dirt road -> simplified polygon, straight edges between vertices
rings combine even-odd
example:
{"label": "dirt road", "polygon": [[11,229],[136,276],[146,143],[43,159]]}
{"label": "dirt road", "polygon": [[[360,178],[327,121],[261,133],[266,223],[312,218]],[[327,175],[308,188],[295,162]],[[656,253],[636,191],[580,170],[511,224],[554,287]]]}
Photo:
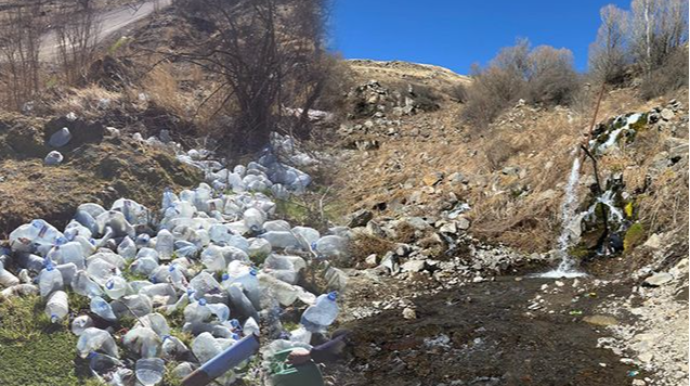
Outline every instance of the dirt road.
{"label": "dirt road", "polygon": [[[136,6],[130,5],[123,6],[104,13],[98,16],[99,26],[97,40],[99,43],[109,36],[129,25],[141,20],[155,11],[162,9],[172,4],[172,0],[150,0]],[[51,31],[42,37],[40,57],[42,61],[51,61],[58,55],[60,47],[55,32]]]}

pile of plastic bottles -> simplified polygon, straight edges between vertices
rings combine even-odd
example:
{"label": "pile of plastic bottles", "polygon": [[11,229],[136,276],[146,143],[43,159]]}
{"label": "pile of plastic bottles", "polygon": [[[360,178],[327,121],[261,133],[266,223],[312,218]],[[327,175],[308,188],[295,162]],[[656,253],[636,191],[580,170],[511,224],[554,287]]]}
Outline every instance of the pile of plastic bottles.
{"label": "pile of plastic bottles", "polygon": [[[227,169],[215,161],[205,161],[207,154],[192,151],[178,158],[206,170],[207,181],[193,190],[163,192],[161,209],[156,213],[129,199],[119,199],[108,209],[93,203],[80,205],[73,218],[62,231],[43,220],[35,220],[16,229],[10,236],[10,249],[0,259],[0,284],[6,297],[38,294],[45,299],[45,313],[55,324],[70,320],[72,332],[79,336],[77,347],[78,356],[89,359],[93,373],[112,385],[154,385],[162,381],[168,361],[178,363],[172,373],[180,378],[185,376],[248,334],[260,334],[270,352],[292,346],[308,346],[312,333],[324,331],[337,317],[338,309],[336,292],[316,296],[299,286],[303,270],[314,262],[343,257],[347,252],[348,228],[336,227],[325,236],[313,228],[294,226],[275,217],[276,204],[269,195],[282,198],[305,189],[311,180],[306,173],[280,163],[269,154],[259,161]],[[298,329],[288,332],[281,325],[282,311],[289,306],[307,307]],[[90,311],[70,310],[70,295],[90,298]],[[136,321],[119,341],[113,335],[123,319]],[[231,370],[216,382],[230,385],[238,375]],[[176,335],[177,331],[194,336],[189,347]],[[135,362],[120,356],[123,348],[139,357]],[[169,320],[184,320],[180,329],[173,330]],[[330,276],[343,274],[336,269],[329,269]]]}

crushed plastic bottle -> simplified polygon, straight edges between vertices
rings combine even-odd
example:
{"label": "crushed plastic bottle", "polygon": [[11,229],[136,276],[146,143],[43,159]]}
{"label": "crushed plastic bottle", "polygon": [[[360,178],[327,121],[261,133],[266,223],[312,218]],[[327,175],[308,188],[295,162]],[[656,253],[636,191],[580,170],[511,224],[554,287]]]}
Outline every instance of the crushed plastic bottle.
{"label": "crushed plastic bottle", "polygon": [[103,319],[108,321],[113,322],[117,320],[117,318],[111,306],[104,299],[99,296],[91,298],[90,306],[91,312],[97,315]]}
{"label": "crushed plastic bottle", "polygon": [[301,323],[305,328],[311,332],[323,332],[327,326],[331,325],[335,320],[338,314],[339,309],[336,301],[337,299],[337,293],[331,292],[332,293],[320,295],[316,300],[315,304],[311,306],[302,314]]}
{"label": "crushed plastic bottle", "polygon": [[79,336],[88,328],[93,326],[93,320],[87,315],[82,315],[75,318],[72,323],[71,328],[72,333]]}
{"label": "crushed plastic bottle", "polygon": [[112,336],[106,331],[93,327],[89,327],[84,330],[80,336],[77,343],[77,348],[80,358],[87,358],[90,353],[96,351],[101,352],[112,357],[119,358],[119,350]]}

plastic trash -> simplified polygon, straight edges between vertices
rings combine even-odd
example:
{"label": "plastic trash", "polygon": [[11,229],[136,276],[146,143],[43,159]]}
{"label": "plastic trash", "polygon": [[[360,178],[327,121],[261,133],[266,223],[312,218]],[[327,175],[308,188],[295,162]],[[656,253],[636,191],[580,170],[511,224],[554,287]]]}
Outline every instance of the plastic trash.
{"label": "plastic trash", "polygon": [[212,314],[212,310],[208,307],[206,299],[202,298],[197,301],[191,303],[185,307],[184,312],[185,321],[189,323],[202,322],[206,322],[211,318]]}
{"label": "plastic trash", "polygon": [[80,336],[77,343],[77,348],[80,358],[87,358],[90,353],[94,351],[103,353],[112,357],[119,358],[119,350],[112,336],[106,331],[93,327],[89,327],[84,330]]}
{"label": "plastic trash", "polygon": [[312,332],[323,332],[327,326],[331,325],[336,318],[339,310],[336,300],[337,300],[337,293],[331,291],[331,293],[318,296],[316,300],[315,304],[306,309],[301,318],[301,324],[308,330]]}
{"label": "plastic trash", "polygon": [[163,229],[158,234],[156,238],[156,250],[161,260],[170,260],[173,254],[174,250],[174,238],[172,234],[167,230]]}
{"label": "plastic trash", "polygon": [[104,354],[95,352],[91,352],[87,357],[89,360],[89,366],[92,371],[97,374],[102,375],[112,372],[116,370],[124,364],[118,359]]}
{"label": "plastic trash", "polygon": [[60,152],[56,151],[52,151],[45,157],[44,162],[44,164],[49,166],[53,166],[58,165],[62,163],[64,159],[63,155]]}
{"label": "plastic trash", "polygon": [[152,299],[145,295],[141,294],[139,295],[128,295],[113,301],[111,306],[118,318],[127,317],[134,317],[132,318],[142,317],[152,312],[153,308]]}
{"label": "plastic trash", "polygon": [[72,285],[78,271],[77,266],[73,263],[66,263],[68,264],[63,264],[55,266],[55,267],[61,274],[63,278],[63,284],[68,285]]}
{"label": "plastic trash", "polygon": [[329,235],[321,238],[312,245],[312,248],[317,257],[323,259],[337,259],[346,258],[348,255],[348,241],[344,237],[333,235]]}
{"label": "plastic trash", "polygon": [[117,249],[117,253],[124,258],[129,260],[135,257],[137,253],[137,249],[135,244],[133,240],[129,236],[125,236],[119,244]]}
{"label": "plastic trash", "polygon": [[214,304],[207,304],[208,309],[215,315],[220,322],[224,322],[228,320],[230,316],[230,310],[227,305],[220,303],[216,303]]}
{"label": "plastic trash", "polygon": [[68,144],[72,137],[71,133],[67,127],[63,127],[63,128],[59,130],[52,135],[49,140],[49,145],[57,148],[62,147]]}
{"label": "plastic trash", "polygon": [[211,334],[206,332],[200,334],[193,340],[192,345],[192,353],[196,356],[200,363],[205,363],[220,353],[222,350],[221,346]]}
{"label": "plastic trash", "polygon": [[106,294],[112,299],[118,299],[121,297],[126,295],[129,289],[129,285],[125,279],[119,276],[113,276],[105,283],[104,288]]}
{"label": "plastic trash", "polygon": [[106,282],[112,278],[112,277],[117,275],[119,271],[115,265],[101,258],[97,258],[90,261],[88,265],[87,270],[90,278],[95,282],[102,286],[104,286]]}
{"label": "plastic trash", "polygon": [[299,240],[295,236],[292,232],[288,231],[269,231],[262,234],[259,237],[268,241],[274,249],[299,248],[300,244]]}
{"label": "plastic trash", "polygon": [[163,335],[162,338],[161,354],[163,359],[168,360],[178,360],[184,358],[189,352],[189,350],[185,344],[181,340],[176,337],[169,335]]}
{"label": "plastic trash", "polygon": [[247,298],[242,289],[241,285],[235,283],[230,285],[225,288],[229,296],[229,299],[233,307],[233,310],[237,310],[239,319],[252,317],[256,320],[259,319],[257,311],[254,307],[251,301]]}
{"label": "plastic trash", "polygon": [[50,319],[52,323],[57,323],[64,319],[67,315],[69,311],[68,298],[66,293],[60,290],[59,290],[52,293],[52,295],[48,299],[45,309],[45,313]]}
{"label": "plastic trash", "polygon": [[161,345],[162,341],[159,335],[151,328],[139,325],[128,331],[122,339],[122,344],[131,351],[139,354],[143,358],[156,358],[160,353]]}
{"label": "plastic trash", "polygon": [[117,318],[111,306],[104,299],[98,296],[92,298],[90,304],[90,311],[107,321],[113,322],[117,320]]}
{"label": "plastic trash", "polygon": [[4,265],[0,262],[0,286],[7,287],[12,287],[16,285],[20,284],[20,280],[14,275],[10,272],[4,269]]}
{"label": "plastic trash", "polygon": [[92,297],[104,295],[100,286],[93,281],[89,276],[87,272],[82,270],[83,271],[78,271],[72,283],[72,288],[77,294],[91,298]]}
{"label": "plastic trash", "polygon": [[83,269],[85,266],[85,261],[84,252],[81,244],[75,241],[71,241],[61,245],[56,245],[48,252],[47,257],[58,264],[74,263],[79,269]]}
{"label": "plastic trash", "polygon": [[154,385],[162,381],[165,371],[165,362],[159,358],[138,359],[135,365],[135,374],[138,381],[145,386],[149,386]]}
{"label": "plastic trash", "polygon": [[79,336],[88,328],[93,326],[93,322],[91,318],[87,315],[83,315],[76,317],[73,321],[71,326],[71,330],[75,335]]}
{"label": "plastic trash", "polygon": [[62,290],[64,286],[62,274],[59,270],[55,269],[51,262],[49,263],[45,269],[41,273],[39,277],[39,286],[41,297],[45,298],[55,291]]}

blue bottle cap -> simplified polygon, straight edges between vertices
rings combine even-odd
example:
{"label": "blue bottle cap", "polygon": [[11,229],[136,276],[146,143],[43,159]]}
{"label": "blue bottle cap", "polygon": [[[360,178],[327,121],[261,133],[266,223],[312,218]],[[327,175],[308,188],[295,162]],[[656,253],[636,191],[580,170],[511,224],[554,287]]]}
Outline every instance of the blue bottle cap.
{"label": "blue bottle cap", "polygon": [[333,300],[331,301],[335,301],[337,298],[337,292],[335,291],[328,293],[328,299]]}
{"label": "blue bottle cap", "polygon": [[174,265],[170,265],[172,266],[169,266],[168,270],[169,272],[173,272],[176,268]]}
{"label": "blue bottle cap", "polygon": [[223,275],[221,277],[222,281],[225,281],[229,279],[230,278],[229,274],[225,273],[223,273]]}
{"label": "blue bottle cap", "polygon": [[241,328],[241,326],[240,322],[236,319],[232,319],[231,321],[230,319],[230,323],[233,328],[238,329],[236,328]]}
{"label": "blue bottle cap", "polygon": [[251,268],[249,272],[251,276],[257,276],[258,272],[256,268]]}
{"label": "blue bottle cap", "polygon": [[199,305],[204,306],[208,305],[207,304],[207,300],[204,298],[202,298],[198,300]]}
{"label": "blue bottle cap", "polygon": [[234,333],[232,335],[231,333],[231,338],[235,340],[239,340],[240,338],[240,336],[238,334]]}
{"label": "blue bottle cap", "polygon": [[111,289],[114,287],[114,283],[113,279],[111,279],[107,281],[105,287],[106,285],[106,288],[110,290]]}

